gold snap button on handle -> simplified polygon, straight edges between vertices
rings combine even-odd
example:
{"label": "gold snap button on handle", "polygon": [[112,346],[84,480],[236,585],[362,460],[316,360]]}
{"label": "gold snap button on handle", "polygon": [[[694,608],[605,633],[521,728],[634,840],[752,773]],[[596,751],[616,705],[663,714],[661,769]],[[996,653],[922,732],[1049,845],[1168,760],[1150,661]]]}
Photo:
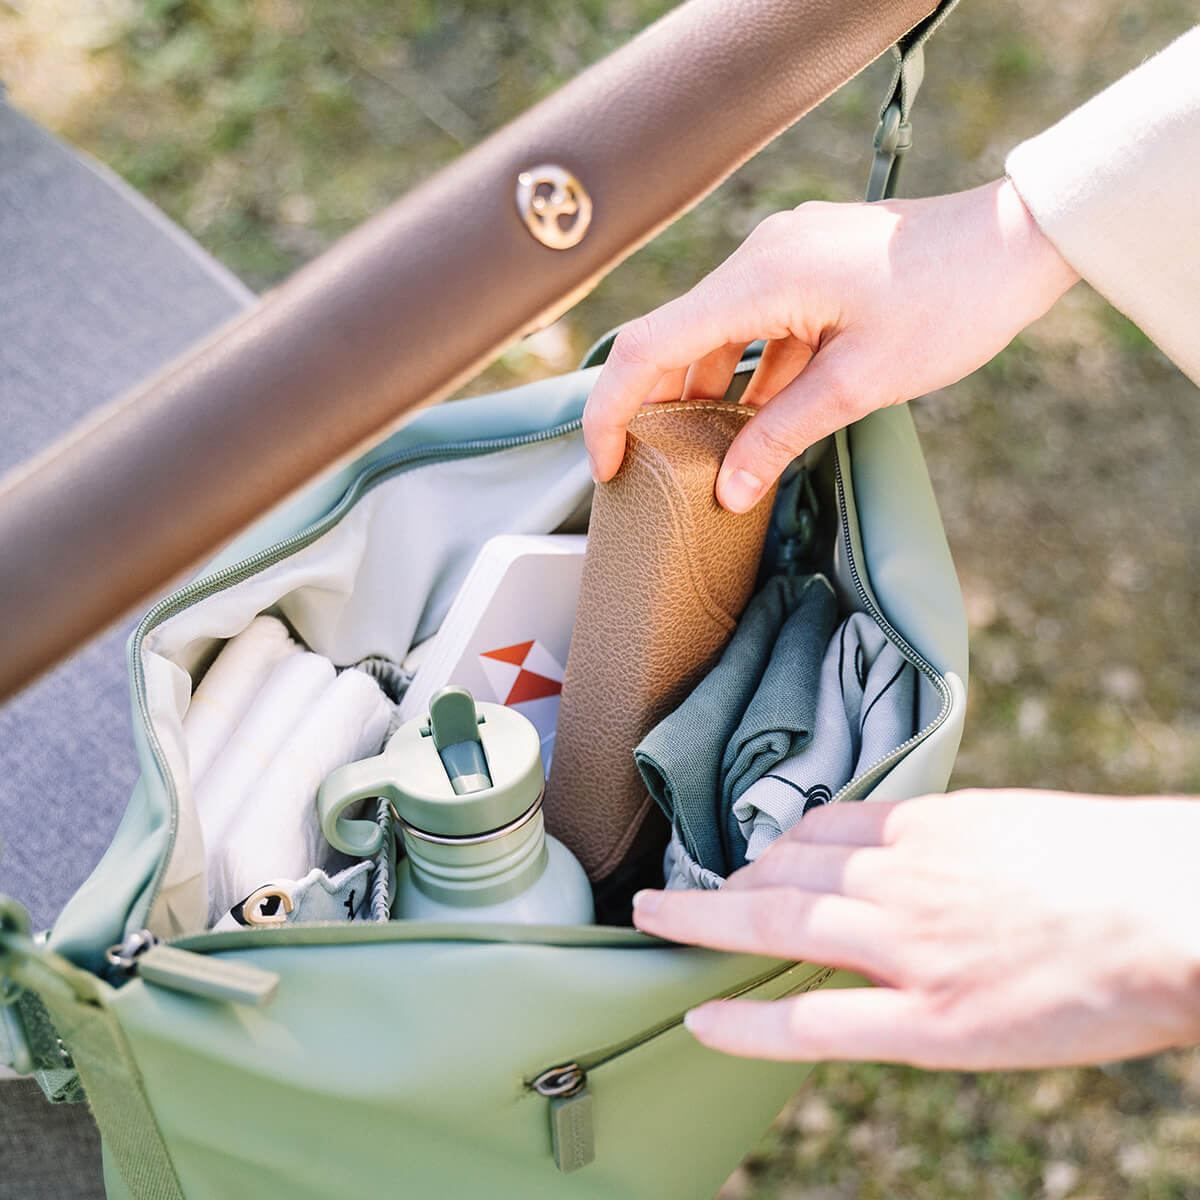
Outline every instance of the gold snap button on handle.
{"label": "gold snap button on handle", "polygon": [[577,245],[586,234],[592,215],[592,201],[586,190],[576,177],[560,166],[553,164],[542,164],[523,171],[517,177],[516,199],[518,211],[531,234],[541,243],[552,249],[565,250]]}

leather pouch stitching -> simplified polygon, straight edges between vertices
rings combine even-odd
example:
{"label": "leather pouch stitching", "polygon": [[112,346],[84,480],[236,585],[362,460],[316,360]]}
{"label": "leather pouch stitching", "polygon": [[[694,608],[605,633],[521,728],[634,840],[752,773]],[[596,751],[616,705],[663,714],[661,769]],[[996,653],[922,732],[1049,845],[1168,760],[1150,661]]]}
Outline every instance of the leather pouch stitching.
{"label": "leather pouch stitching", "polygon": [[663,453],[641,442],[635,451],[646,470],[654,477],[663,493],[680,536],[680,542],[687,565],[689,582],[695,595],[708,615],[720,626],[730,632],[736,625],[736,618],[725,610],[711,594],[696,555],[694,526],[683,500],[685,496]]}
{"label": "leather pouch stitching", "polygon": [[680,401],[648,405],[637,412],[629,423],[660,414],[693,411],[707,411],[720,412],[746,420],[752,418],[757,410],[744,405],[727,402],[706,402],[696,403]]}
{"label": "leather pouch stitching", "polygon": [[[691,527],[692,523],[686,504],[677,503],[684,495],[662,452],[643,441],[633,452],[641,451],[642,462],[657,478],[680,523]],[[711,594],[696,555],[693,537],[687,536],[680,538],[688,564],[689,577],[693,590],[705,609],[729,630],[736,626],[737,616],[728,612]],[[718,402],[695,403],[678,402],[658,405],[641,410],[630,423],[654,415],[687,412],[716,412],[729,415],[744,421],[753,416],[753,412],[740,405]]]}

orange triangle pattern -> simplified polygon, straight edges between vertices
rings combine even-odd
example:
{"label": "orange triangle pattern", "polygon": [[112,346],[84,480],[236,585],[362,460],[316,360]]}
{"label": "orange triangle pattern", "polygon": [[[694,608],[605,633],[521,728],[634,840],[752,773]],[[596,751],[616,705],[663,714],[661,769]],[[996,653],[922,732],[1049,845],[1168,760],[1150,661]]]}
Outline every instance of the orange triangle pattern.
{"label": "orange triangle pattern", "polygon": [[509,705],[561,694],[563,683],[526,670],[521,670],[505,701]]}
{"label": "orange triangle pattern", "polygon": [[522,663],[534,644],[533,639],[522,643],[484,653],[482,656],[517,665]]}

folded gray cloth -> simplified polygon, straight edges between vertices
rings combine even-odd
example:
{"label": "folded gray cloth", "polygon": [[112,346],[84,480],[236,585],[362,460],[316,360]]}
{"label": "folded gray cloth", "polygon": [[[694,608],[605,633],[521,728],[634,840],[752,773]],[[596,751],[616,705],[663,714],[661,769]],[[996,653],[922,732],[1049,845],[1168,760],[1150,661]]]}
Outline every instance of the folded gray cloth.
{"label": "folded gray cloth", "polygon": [[703,866],[723,876],[745,863],[745,841],[732,806],[759,777],[811,740],[822,659],[838,615],[833,586],[821,575],[774,578],[751,600],[717,666],[698,685],[683,704],[648,733],[634,753],[647,788],[679,830],[688,853]]}
{"label": "folded gray cloth", "polygon": [[732,810],[746,846],[745,860],[754,861],[782,832],[794,826],[808,809],[828,801],[847,783],[860,776],[914,736],[918,722],[918,690],[916,670],[887,639],[882,631],[867,614],[854,613],[841,625],[824,654],[813,736],[785,758],[772,764],[752,785],[737,792]]}

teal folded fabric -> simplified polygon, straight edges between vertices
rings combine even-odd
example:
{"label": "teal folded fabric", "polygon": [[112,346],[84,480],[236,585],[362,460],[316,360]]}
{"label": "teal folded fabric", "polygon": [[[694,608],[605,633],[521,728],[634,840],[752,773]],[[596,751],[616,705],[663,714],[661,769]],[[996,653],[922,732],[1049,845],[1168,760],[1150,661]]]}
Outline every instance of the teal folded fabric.
{"label": "teal folded fabric", "polygon": [[750,602],[717,666],[701,681],[681,706],[649,732],[634,752],[637,764],[649,791],[678,829],[689,854],[701,865],[723,876],[745,864],[745,838],[732,811],[734,802],[754,781],[811,740],[822,657],[837,620],[837,605],[832,586],[823,575],[772,578]]}

